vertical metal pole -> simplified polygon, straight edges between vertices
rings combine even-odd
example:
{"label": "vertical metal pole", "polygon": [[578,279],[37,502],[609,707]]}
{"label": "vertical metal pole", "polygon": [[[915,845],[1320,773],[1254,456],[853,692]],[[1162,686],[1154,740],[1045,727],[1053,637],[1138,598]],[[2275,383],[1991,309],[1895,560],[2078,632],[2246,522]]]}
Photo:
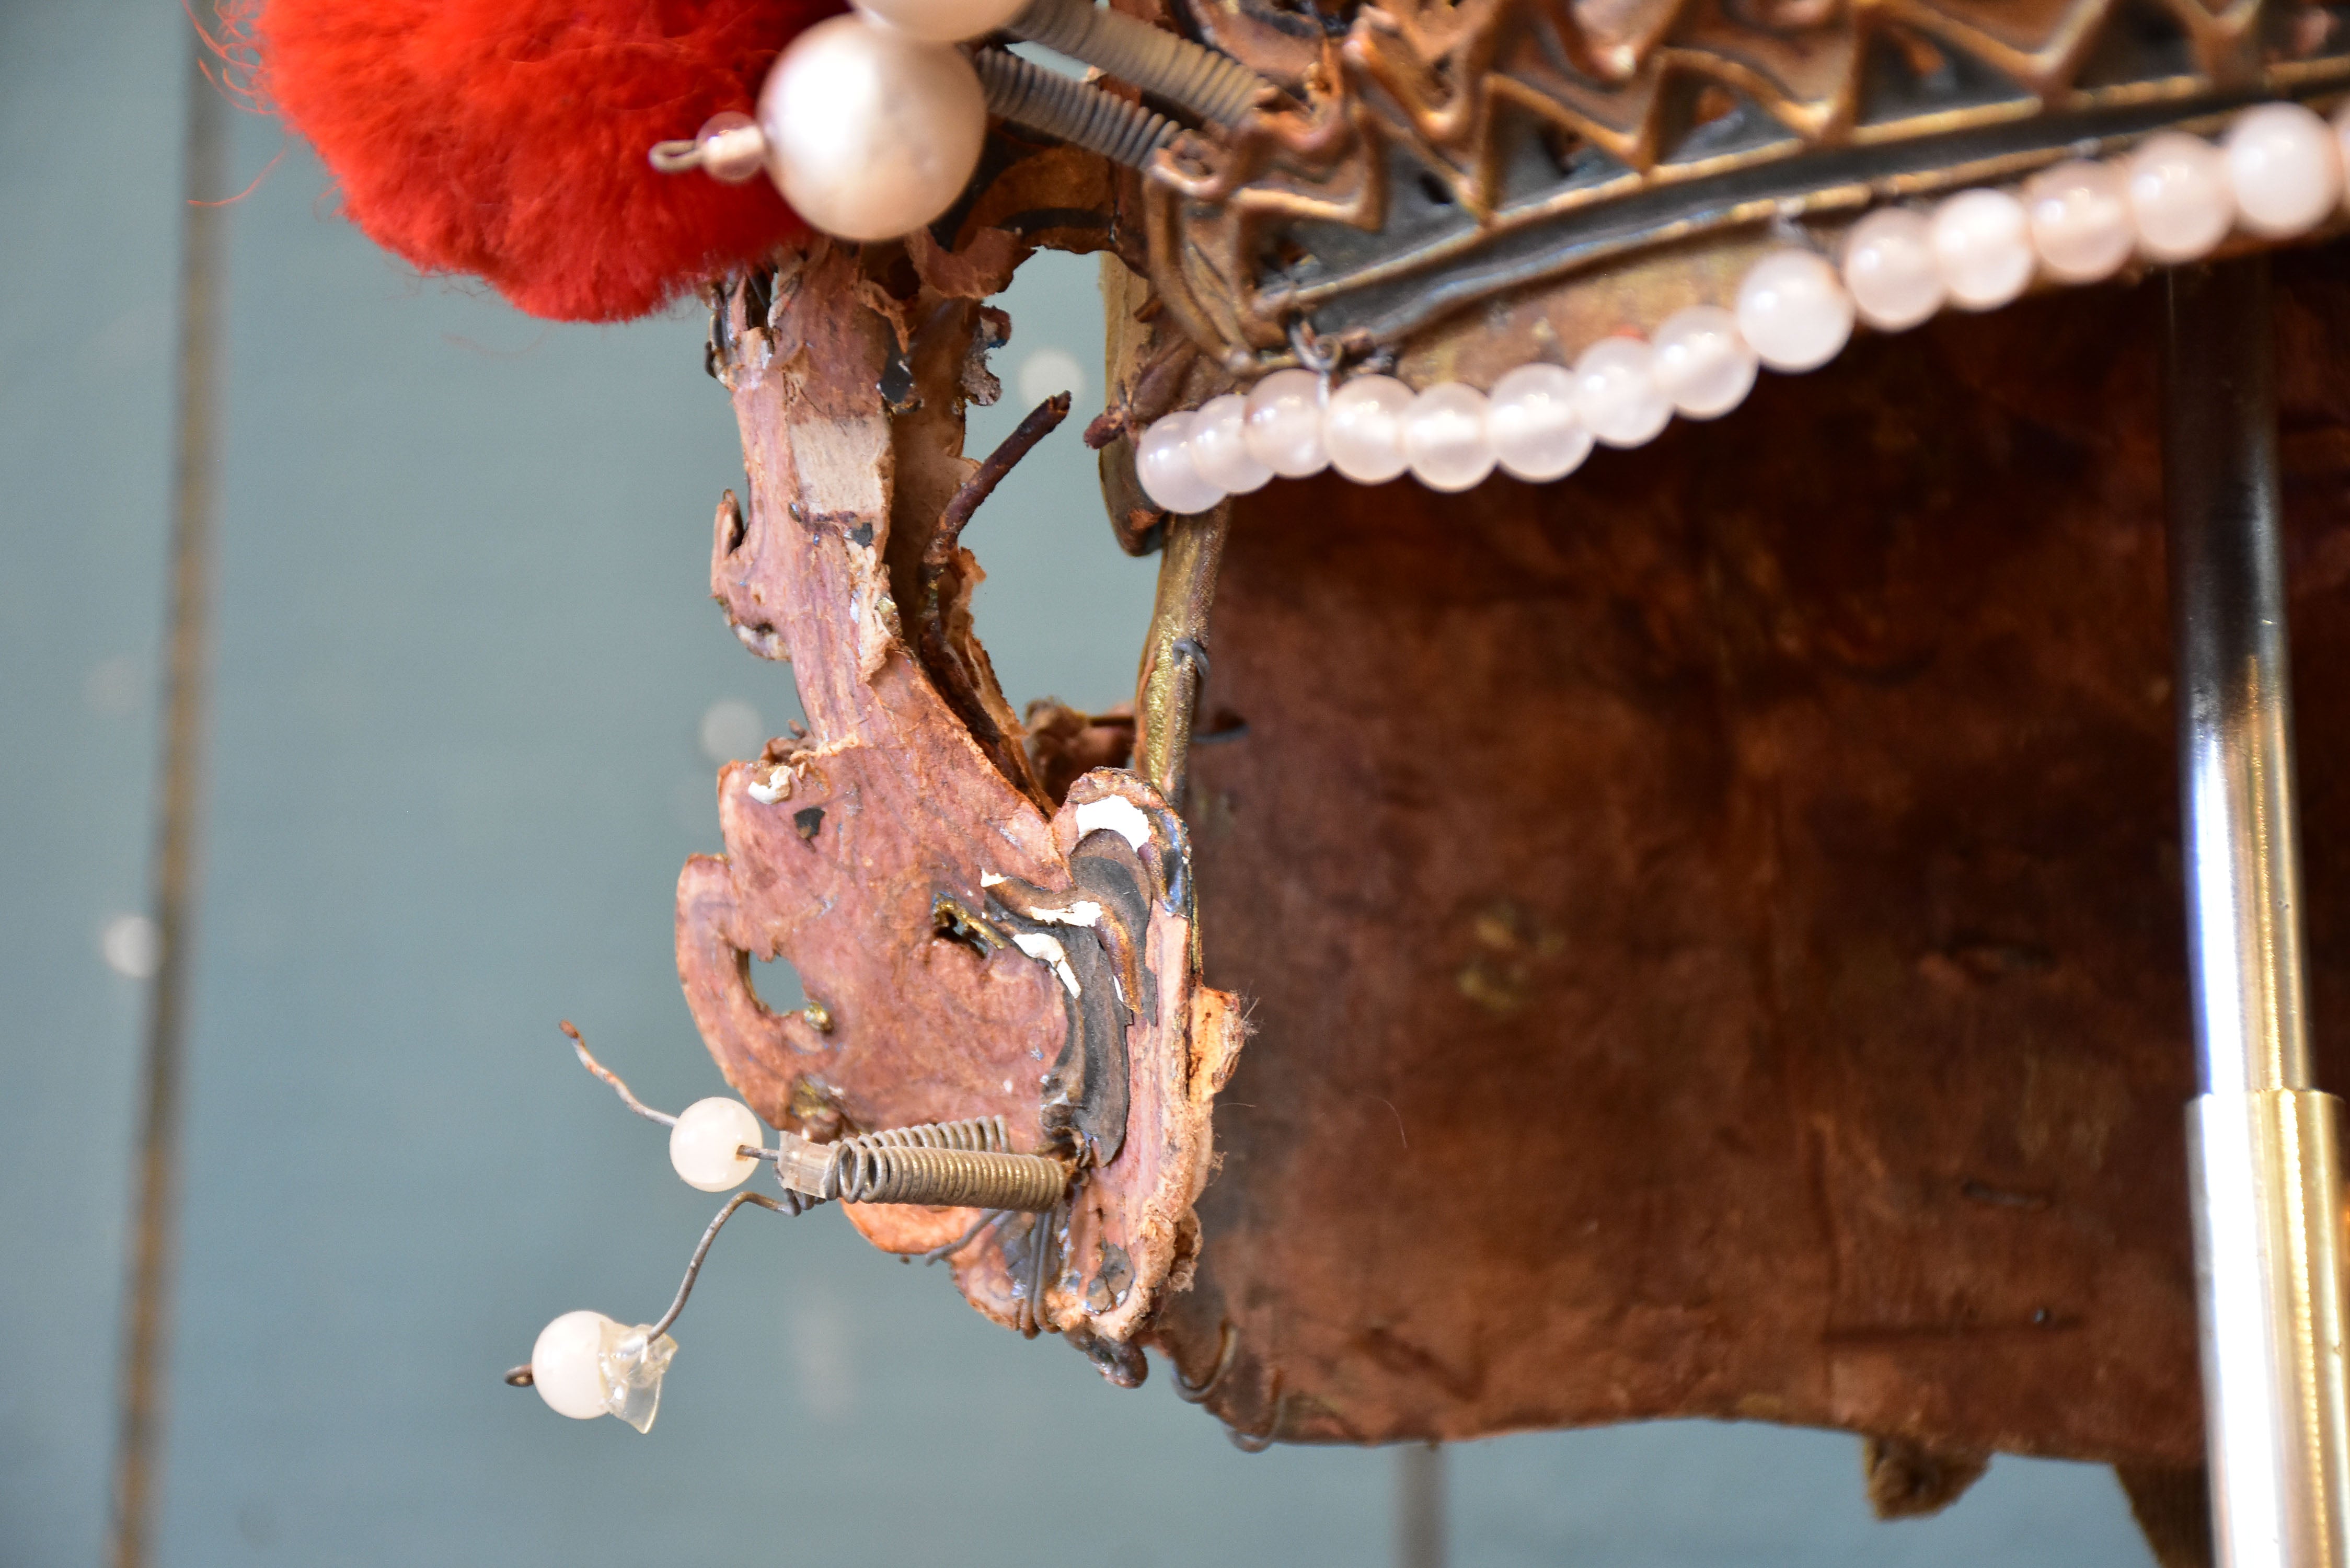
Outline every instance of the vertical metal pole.
{"label": "vertical metal pole", "polygon": [[1228,499],[1202,514],[1169,517],[1154,609],[1146,639],[1138,691],[1136,771],[1178,811],[1182,809],[1197,702],[1205,680],[1207,625],[1232,509]]}
{"label": "vertical metal pole", "polygon": [[2283,582],[2280,551],[2272,342],[2266,260],[2254,258],[2169,275],[2164,356],[2165,462],[2182,789],[2183,851],[2200,1093],[2189,1110],[2189,1137],[2216,1561],[2225,1568],[2350,1568],[2345,1507],[2350,1497],[2350,1420],[2345,1415],[2336,1101],[2312,1089],[2304,1015]]}
{"label": "vertical metal pole", "polygon": [[1443,1568],[1446,1561],[1446,1474],[1444,1449],[1434,1443],[1404,1445],[1397,1449],[1396,1494],[1396,1568]]}
{"label": "vertical metal pole", "polygon": [[[190,36],[176,382],[176,437],[164,720],[152,895],[159,932],[159,965],[149,997],[119,1402],[109,1561],[113,1568],[143,1568],[152,1561],[165,1442],[171,1318],[175,1278],[182,1086],[192,932],[198,889],[219,462],[219,354],[226,213],[223,206],[229,132],[227,104],[203,67],[207,40]],[[216,14],[205,5],[201,26],[213,26]]]}

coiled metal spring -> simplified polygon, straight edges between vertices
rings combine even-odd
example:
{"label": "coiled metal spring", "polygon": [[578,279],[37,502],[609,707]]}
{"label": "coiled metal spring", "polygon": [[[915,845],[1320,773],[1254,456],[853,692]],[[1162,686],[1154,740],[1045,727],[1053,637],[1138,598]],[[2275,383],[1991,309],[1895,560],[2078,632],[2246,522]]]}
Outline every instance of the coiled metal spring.
{"label": "coiled metal spring", "polygon": [[983,88],[991,114],[1137,169],[1144,167],[1154,152],[1175,140],[1180,129],[1166,118],[1085,82],[1062,75],[1000,49],[973,50],[972,60]]}
{"label": "coiled metal spring", "polygon": [[1231,57],[1161,30],[1133,16],[1097,6],[1088,0],[1030,0],[1006,28],[1012,35],[1078,60],[1222,125],[1237,125],[1270,84]]}
{"label": "coiled metal spring", "polygon": [[1059,1201],[1068,1184],[1067,1168],[1050,1157],[1006,1152],[1001,1116],[895,1129],[847,1137],[836,1145],[826,1181],[827,1195],[847,1202],[895,1203],[1031,1211],[1047,1210]]}
{"label": "coiled metal spring", "polygon": [[[1054,1209],[1066,1191],[1070,1168],[1050,1157],[1010,1152],[1003,1117],[995,1116],[878,1130],[821,1144],[785,1130],[773,1149],[744,1147],[740,1152],[772,1160],[786,1194],[781,1201],[747,1194],[738,1198],[711,1226],[711,1236],[741,1202],[754,1202],[795,1215],[828,1199],[1042,1212]],[[568,1021],[562,1024],[584,1066],[615,1090],[631,1111],[665,1127],[674,1127],[678,1118],[644,1106],[621,1079],[597,1061]]]}
{"label": "coiled metal spring", "polygon": [[1003,1152],[1008,1149],[1008,1136],[1002,1116],[903,1127],[855,1135],[842,1139],[833,1146],[837,1150],[856,1147],[911,1147],[973,1151]]}

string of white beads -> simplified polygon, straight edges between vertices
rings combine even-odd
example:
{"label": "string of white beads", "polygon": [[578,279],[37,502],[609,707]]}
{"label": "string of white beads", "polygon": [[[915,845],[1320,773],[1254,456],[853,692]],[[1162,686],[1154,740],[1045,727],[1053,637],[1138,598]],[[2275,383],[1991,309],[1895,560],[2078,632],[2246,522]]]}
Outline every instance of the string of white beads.
{"label": "string of white beads", "polygon": [[1495,383],[1488,399],[1487,434],[1501,467],[1519,479],[1538,483],[1562,477],[1580,466],[1594,446],[1594,438],[1577,413],[1575,378],[1559,366],[1535,362],[1507,372]]}
{"label": "string of white beads", "polygon": [[1419,394],[1404,411],[1401,434],[1403,453],[1415,477],[1428,488],[1444,492],[1466,491],[1480,483],[1492,472],[1496,460],[1485,427],[1489,401],[1482,391],[1456,381],[1433,387]]}
{"label": "string of white beads", "polygon": [[1932,215],[1930,232],[1937,269],[1955,304],[1970,311],[1985,311],[2007,304],[2022,294],[2033,276],[2036,260],[2023,204],[2003,191],[1981,189],[1964,192],[1942,202]]}
{"label": "string of white beads", "polygon": [[1324,410],[1324,441],[1331,464],[1344,476],[1359,483],[1377,483],[1398,477],[1407,466],[1402,445],[1402,417],[1414,397],[1409,388],[1393,378],[1377,374],[1355,377],[1337,387],[1330,395]]}
{"label": "string of white beads", "polygon": [[1506,372],[1487,394],[1458,382],[1412,391],[1391,376],[1363,374],[1333,386],[1304,369],[1271,373],[1250,390],[1156,421],[1138,443],[1138,472],[1150,499],[1170,511],[1191,514],[1262,485],[1272,473],[1302,479],[1328,467],[1358,483],[1383,483],[1409,470],[1428,488],[1451,493],[1478,484],[1494,469],[1536,483],[1574,472],[1596,443],[1635,448],[1656,437],[1673,416],[1715,419],[1744,400],[1761,366],[1789,374],[1821,367],[1844,348],[1856,320],[1887,333],[1918,326],[1945,307],[1988,311],[2018,297],[2036,275],[2058,283],[2090,283],[2113,275],[2135,254],[2161,265],[2207,256],[2235,228],[2269,239],[2304,234],[2341,209],[2350,153],[2350,104],[2329,124],[2303,105],[2276,101],[2243,110],[2218,146],[2180,131],[2159,132],[2112,161],[2067,161],[2033,175],[2017,192],[1980,188],[1952,193],[1925,212],[1899,206],[1869,213],[1849,230],[1838,262],[1794,245],[1767,254],[1749,267],[1731,306],[1694,306],[1668,317],[1647,340],[1627,332],[1587,346],[1571,367],[1532,363]]}
{"label": "string of white beads", "polygon": [[1598,441],[1619,448],[1638,447],[1655,438],[1669,421],[1674,408],[1669,396],[1657,381],[1654,352],[1650,345],[1635,337],[1610,337],[1587,347],[1572,369],[1575,385],[1575,410],[1583,424]]}
{"label": "string of white beads", "polygon": [[1750,268],[1736,296],[1735,315],[1742,332],[1762,363],[1780,372],[1798,373],[1814,369],[1835,357],[1848,340],[1856,307],[1830,262],[1808,250],[1785,249],[1765,256]]}
{"label": "string of white beads", "polygon": [[1941,310],[1948,297],[1948,288],[1939,268],[1928,217],[1908,208],[1887,208],[1869,213],[1847,235],[1842,280],[1854,299],[1857,316],[1879,331],[1895,332],[1917,326]]}
{"label": "string of white beads", "polygon": [[1695,306],[1675,312],[1658,329],[1654,337],[1654,378],[1677,411],[1686,417],[1703,420],[1716,418],[1741,404],[1757,379],[1758,354],[1747,341],[1733,313],[1715,306]]}

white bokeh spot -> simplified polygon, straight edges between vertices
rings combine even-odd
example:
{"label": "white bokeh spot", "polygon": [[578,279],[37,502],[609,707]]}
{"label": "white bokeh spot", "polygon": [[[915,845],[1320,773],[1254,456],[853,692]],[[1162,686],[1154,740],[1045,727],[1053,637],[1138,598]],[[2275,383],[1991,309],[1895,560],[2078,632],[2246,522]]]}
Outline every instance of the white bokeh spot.
{"label": "white bokeh spot", "polygon": [[1021,361],[1016,376],[1017,391],[1024,403],[1031,407],[1059,392],[1070,392],[1074,405],[1082,399],[1087,382],[1084,369],[1075,356],[1061,348],[1046,346],[1032,351]]}

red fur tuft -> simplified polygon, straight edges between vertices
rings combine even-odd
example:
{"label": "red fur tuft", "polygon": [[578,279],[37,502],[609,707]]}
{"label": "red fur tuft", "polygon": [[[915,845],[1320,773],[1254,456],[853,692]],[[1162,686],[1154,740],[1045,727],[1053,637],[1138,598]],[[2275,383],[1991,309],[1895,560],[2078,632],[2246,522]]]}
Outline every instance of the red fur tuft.
{"label": "red fur tuft", "polygon": [[257,19],[263,94],[317,149],[339,182],[347,213],[369,235],[425,271],[476,273],[523,310],[551,318],[610,321],[650,313],[703,278],[755,257],[806,230],[764,178],[728,186],[698,172],[663,176],[646,162],[654,141],[691,137],[712,113],[751,109],[772,60],[802,28],[845,8],[840,0],[263,0]]}

